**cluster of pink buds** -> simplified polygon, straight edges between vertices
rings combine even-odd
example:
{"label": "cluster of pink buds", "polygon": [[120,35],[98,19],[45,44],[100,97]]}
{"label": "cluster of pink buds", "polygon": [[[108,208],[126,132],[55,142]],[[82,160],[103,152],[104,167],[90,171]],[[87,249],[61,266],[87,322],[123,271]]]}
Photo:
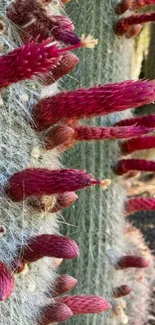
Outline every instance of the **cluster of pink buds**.
{"label": "cluster of pink buds", "polygon": [[[124,17],[119,20],[114,26],[114,30],[117,35],[124,35],[128,38],[130,38],[139,34],[142,28],[142,24],[148,22],[154,22],[155,20],[155,14],[154,12],[152,13],[137,14],[135,15],[133,14],[124,18]],[[135,10],[142,8],[142,7],[150,5],[155,4],[155,0],[121,0],[120,2],[115,9],[116,14],[122,14],[128,10],[128,9]]]}

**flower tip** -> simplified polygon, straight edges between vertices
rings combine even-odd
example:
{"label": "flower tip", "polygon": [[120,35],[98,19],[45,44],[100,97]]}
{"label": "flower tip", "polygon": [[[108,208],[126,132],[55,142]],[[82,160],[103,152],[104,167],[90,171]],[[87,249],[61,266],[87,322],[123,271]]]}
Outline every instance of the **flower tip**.
{"label": "flower tip", "polygon": [[101,181],[100,182],[101,187],[106,189],[111,183],[111,180],[110,179],[106,179]]}
{"label": "flower tip", "polygon": [[87,48],[94,48],[98,43],[98,39],[94,39],[91,35],[85,36],[86,35],[82,35],[81,40],[81,46]]}

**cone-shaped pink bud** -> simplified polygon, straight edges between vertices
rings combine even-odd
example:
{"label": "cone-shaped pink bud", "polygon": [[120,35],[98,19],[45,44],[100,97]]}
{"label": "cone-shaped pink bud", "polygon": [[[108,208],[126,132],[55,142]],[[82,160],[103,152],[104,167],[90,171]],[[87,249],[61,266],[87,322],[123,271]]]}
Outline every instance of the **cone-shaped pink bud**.
{"label": "cone-shaped pink bud", "polygon": [[71,310],[70,310],[68,306],[62,303],[61,303],[58,302],[53,305],[48,305],[43,308],[40,313],[40,316],[37,322],[38,325],[48,325],[58,323],[66,320],[73,316],[73,314]]}
{"label": "cone-shaped pink bud", "polygon": [[73,70],[78,63],[79,61],[78,57],[74,54],[70,52],[67,52],[61,57],[55,68],[52,69],[46,74],[41,77],[41,80],[45,86],[50,85],[52,84],[59,79],[68,74]]}
{"label": "cone-shaped pink bud", "polygon": [[48,131],[44,139],[44,147],[46,150],[50,150],[56,147],[63,145],[65,145],[65,147],[70,147],[70,145],[72,145],[74,137],[74,130],[70,127],[66,125],[59,125],[52,128],[52,129]]}
{"label": "cone-shaped pink bud", "polygon": [[144,134],[149,132],[152,131],[148,128],[136,126],[118,127],[92,127],[81,125],[75,125],[73,128],[75,132],[74,137],[75,140],[80,141],[86,140],[87,141],[96,140],[113,139],[117,139],[134,137],[139,134]]}
{"label": "cone-shaped pink bud", "polygon": [[118,287],[113,290],[113,297],[115,298],[119,298],[127,295],[131,293],[130,292],[133,290],[127,285],[120,285],[122,286]]}
{"label": "cone-shaped pink bud", "polygon": [[100,181],[95,179],[91,174],[86,174],[85,170],[70,169],[52,170],[37,168],[29,168],[31,169],[26,169],[20,172],[15,173],[8,181],[7,185],[5,186],[4,191],[13,201],[20,201],[29,197],[33,196],[50,195],[79,190],[83,188],[88,187],[95,185],[99,185],[104,186],[104,181]]}
{"label": "cone-shaped pink bud", "polygon": [[141,32],[141,31],[143,27],[141,24],[137,24],[137,25],[132,26],[127,32],[125,36],[127,36],[125,37],[129,39],[136,36]]}
{"label": "cone-shaped pink bud", "polygon": [[128,119],[121,120],[121,121],[116,123],[115,126],[128,126],[132,125],[139,126],[144,126],[150,128],[154,128],[155,126],[155,114],[149,114],[151,115],[146,115],[139,117],[132,118]]}
{"label": "cone-shaped pink bud", "polygon": [[3,262],[0,262],[0,301],[4,301],[7,300],[13,291],[14,289],[14,280],[10,271]]}
{"label": "cone-shaped pink bud", "polygon": [[117,5],[115,9],[115,13],[119,15],[123,14],[125,12],[132,7],[133,1],[134,0],[121,0]]}
{"label": "cone-shaped pink bud", "polygon": [[154,12],[152,13],[147,13],[136,15],[132,15],[125,18],[121,18],[116,24],[114,28],[116,34],[118,35],[122,35],[126,33],[131,28],[129,27],[138,24],[142,24],[148,22],[154,22],[155,20],[155,14]]}
{"label": "cone-shaped pink bud", "polygon": [[131,139],[128,140],[121,144],[121,150],[123,154],[130,154],[138,150],[145,150],[155,148],[155,136],[147,136],[143,137],[139,137]]}
{"label": "cone-shaped pink bud", "polygon": [[76,243],[71,239],[67,237],[63,236],[47,234],[44,234],[33,237],[28,241],[27,246],[22,247],[23,253],[23,260],[26,262],[34,262],[44,257],[52,257],[68,259],[76,258],[79,254],[79,249]]}
{"label": "cone-shaped pink bud", "polygon": [[117,165],[113,168],[115,173],[118,175],[122,175],[130,171],[135,171],[133,170],[140,171],[155,171],[155,162],[153,161],[138,159],[123,159],[119,161]]}
{"label": "cone-shaped pink bud", "polygon": [[54,285],[54,296],[57,296],[69,291],[75,287],[78,281],[74,278],[73,277],[66,274],[65,274],[63,275],[62,275],[58,277],[57,278]]}
{"label": "cone-shaped pink bud", "polygon": [[7,18],[11,20],[14,23],[20,26],[22,26],[30,22],[34,17],[39,16],[45,16],[46,14],[45,8],[43,6],[41,2],[42,1],[34,0],[14,0],[16,1],[11,1],[11,3],[7,6],[6,11]]}
{"label": "cone-shaped pink bud", "polygon": [[60,194],[57,196],[57,200],[55,206],[48,212],[54,213],[58,212],[72,205],[78,198],[78,196],[73,192],[67,192]]}
{"label": "cone-shaped pink bud", "polygon": [[126,256],[122,256],[118,261],[116,265],[116,269],[120,269],[133,268],[144,268],[149,266],[148,262],[142,257],[131,255],[124,255]]}
{"label": "cone-shaped pink bud", "polygon": [[145,6],[151,5],[155,4],[155,0],[133,0],[132,8],[133,10],[141,8]]}
{"label": "cone-shaped pink bud", "polygon": [[143,211],[147,210],[151,211],[155,210],[155,198],[149,197],[138,197],[136,198],[128,199],[125,204],[125,212],[126,210],[127,214],[131,214],[136,212],[139,211]]}
{"label": "cone-shaped pink bud", "polygon": [[96,116],[112,113],[113,112],[122,111],[132,107],[138,107],[144,104],[152,103],[155,99],[155,81],[149,81],[141,80],[135,81],[129,80],[124,82],[112,84],[108,84],[103,86],[98,86],[93,88],[85,89],[80,89],[78,90],[60,93],[52,97],[49,97],[42,100],[36,105],[34,107],[32,113],[35,125],[34,127],[37,131],[41,131],[45,130],[52,125],[58,122],[65,122],[71,119],[75,119],[90,118]]}
{"label": "cone-shaped pink bud", "polygon": [[73,313],[73,315],[88,314],[95,313],[99,313],[107,310],[110,308],[110,304],[103,298],[98,296],[77,295],[73,296],[65,296],[61,298],[58,299],[59,302],[62,303],[66,304],[71,310]]}

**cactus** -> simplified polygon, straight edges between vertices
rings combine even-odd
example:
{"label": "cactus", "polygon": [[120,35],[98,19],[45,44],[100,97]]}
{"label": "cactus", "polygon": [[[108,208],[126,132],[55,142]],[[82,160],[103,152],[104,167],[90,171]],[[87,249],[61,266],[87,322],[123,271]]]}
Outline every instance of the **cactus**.
{"label": "cactus", "polygon": [[[136,298],[140,293],[144,283],[149,287],[153,277],[148,280],[148,271],[144,270],[149,264],[141,249],[130,237],[126,238],[128,232],[124,223],[125,195],[121,178],[114,174],[122,174],[122,160],[117,161],[120,157],[120,147],[117,139],[140,135],[152,131],[151,127],[137,126],[111,126],[123,117],[128,118],[133,115],[127,110],[133,106],[138,107],[142,104],[148,104],[155,100],[155,81],[131,81],[129,67],[131,51],[130,43],[126,40],[118,40],[113,33],[114,12],[112,7],[102,1],[98,3],[85,0],[80,7],[74,2],[69,4],[71,12],[76,12],[77,31],[82,25],[82,31],[75,32],[72,19],[60,14],[62,6],[70,1],[58,1],[56,5],[48,0],[17,0],[11,1],[2,1],[1,44],[0,70],[1,104],[0,130],[1,140],[1,248],[0,275],[1,323],[6,325],[29,324],[44,325],[65,321],[72,317],[71,323],[79,324],[83,322],[95,325],[103,321],[109,324],[127,323],[133,311],[129,298],[136,280]],[[59,94],[58,89],[54,82],[72,70],[79,61],[76,55],[70,52],[83,47],[80,58],[80,68],[75,73],[76,78],[63,78],[66,90]],[[59,235],[59,219],[55,213],[72,205],[74,207],[65,214],[66,222],[72,225],[72,233],[69,226],[63,225],[63,232],[70,232],[70,237]],[[69,146],[73,147],[66,167],[62,168],[59,157]],[[67,260],[67,275],[56,277],[56,269],[63,259]],[[143,314],[134,311],[138,319],[147,318],[149,302],[147,302]],[[75,295],[58,296],[67,292],[76,285],[78,278],[79,284]],[[82,118],[89,118],[88,125],[96,123],[96,127],[83,126],[77,123]],[[90,34],[90,30],[99,40],[99,47],[93,52],[92,48],[97,44],[97,39],[78,35]],[[140,166],[154,169],[153,162],[140,161]],[[78,205],[74,204],[78,196],[73,192],[87,188],[79,198]],[[119,298],[127,296],[128,318],[124,311],[126,301]],[[79,75],[81,79],[80,90],[70,90],[76,88]],[[131,165],[124,170],[134,170],[132,158]],[[137,268],[141,270],[141,277],[137,276]],[[107,46],[105,47],[103,32],[106,36]],[[90,48],[87,56],[85,51],[86,47]],[[82,12],[79,20],[78,9]],[[43,84],[51,87],[43,89]],[[71,316],[85,314],[77,318]],[[76,278],[71,277],[75,270]],[[124,283],[125,276],[129,283]],[[74,140],[81,142],[75,145]],[[84,142],[89,139],[90,145]],[[98,16],[101,22],[98,26]],[[91,140],[101,140],[95,143]],[[110,81],[114,83],[104,85]]]}

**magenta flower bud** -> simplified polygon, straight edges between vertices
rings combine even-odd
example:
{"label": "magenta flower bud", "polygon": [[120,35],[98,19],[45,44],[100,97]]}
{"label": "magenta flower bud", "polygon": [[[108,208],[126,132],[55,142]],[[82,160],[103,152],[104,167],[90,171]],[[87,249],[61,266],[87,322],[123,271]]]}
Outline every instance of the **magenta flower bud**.
{"label": "magenta flower bud", "polygon": [[134,0],[121,0],[117,5],[115,9],[115,13],[119,15],[123,14],[125,12],[132,7],[133,1]]}
{"label": "magenta flower bud", "polygon": [[70,310],[68,306],[62,303],[57,302],[57,303],[45,306],[42,310],[40,314],[40,316],[37,323],[39,325],[49,325],[54,323],[58,323],[66,320],[73,316],[73,314],[71,310]]}
{"label": "magenta flower bud", "polygon": [[78,141],[84,141],[82,140],[88,141],[95,140],[114,139],[128,138],[136,136],[138,134],[144,134],[153,131],[148,128],[136,126],[118,127],[91,127],[83,125],[74,125],[73,128],[75,132],[74,139]]}
{"label": "magenta flower bud", "polygon": [[140,171],[155,171],[155,162],[153,161],[138,159],[123,159],[119,161],[117,165],[113,168],[114,172],[118,175],[122,175],[130,171],[135,171],[133,170]]}
{"label": "magenta flower bud", "polygon": [[133,290],[127,285],[120,285],[122,286],[118,287],[113,290],[113,297],[115,298],[119,298],[127,295],[131,293],[130,292]]}
{"label": "magenta flower bud", "polygon": [[31,21],[34,17],[39,16],[45,16],[46,14],[46,12],[41,3],[41,1],[35,0],[14,0],[16,1],[11,1],[11,3],[7,6],[6,11],[7,18],[11,20],[14,24],[16,24],[20,26],[23,26]]}
{"label": "magenta flower bud", "polygon": [[58,212],[72,205],[78,198],[78,196],[73,192],[67,192],[60,194],[57,196],[57,200],[55,206],[48,212],[54,213]]}
{"label": "magenta flower bud", "polygon": [[136,212],[139,211],[143,211],[147,210],[151,211],[155,210],[155,198],[145,197],[138,197],[136,198],[128,199],[125,204],[125,212],[126,210],[127,214],[131,214]]}
{"label": "magenta flower bud", "polygon": [[133,125],[138,126],[144,126],[150,128],[154,128],[155,126],[155,114],[149,114],[151,115],[146,115],[139,117],[132,118],[128,119],[121,120],[121,121],[116,123],[115,126],[129,126]]}
{"label": "magenta flower bud", "polygon": [[16,260],[15,259],[11,265],[11,268],[14,273],[20,273],[24,270],[25,266],[25,262],[20,259]]}
{"label": "magenta flower bud", "polygon": [[78,120],[84,118],[91,118],[95,116],[98,116],[128,109],[132,107],[138,107],[144,104],[152,103],[155,99],[155,81],[147,81],[141,80],[135,81],[129,80],[124,82],[99,86],[92,88],[86,89],[82,89],[60,93],[54,96],[43,99],[33,108],[32,114],[35,124],[33,127],[39,132],[45,130],[51,126],[59,122],[66,123],[66,121],[74,119]]}
{"label": "magenta flower bud", "polygon": [[141,24],[137,24],[137,25],[132,26],[127,32],[125,36],[127,36],[125,37],[129,39],[136,36],[141,32],[141,31],[143,27]]}
{"label": "magenta flower bud", "polygon": [[29,197],[33,196],[50,195],[79,190],[83,188],[88,187],[95,185],[107,186],[106,181],[101,181],[97,180],[90,174],[86,174],[86,172],[82,170],[72,169],[52,170],[37,168],[30,168],[16,173],[10,177],[7,184],[4,189],[6,195],[7,195],[14,201],[20,201]]}
{"label": "magenta flower bud", "polygon": [[154,22],[155,20],[155,14],[154,12],[152,13],[147,13],[136,15],[132,15],[125,18],[121,18],[116,24],[114,30],[115,28],[115,33],[118,35],[122,35],[126,33],[130,28],[130,27],[134,25],[141,24],[148,22]]}
{"label": "magenta flower bud", "polygon": [[36,261],[44,257],[54,257],[59,258],[70,259],[78,257],[79,253],[79,249],[76,243],[71,239],[67,237],[63,236],[47,234],[43,234],[35,237],[33,237],[28,241],[27,246],[25,246],[21,248],[23,252],[23,260],[26,262],[31,263]]}
{"label": "magenta flower bud", "polygon": [[103,298],[98,296],[77,295],[76,295],[74,296],[65,296],[61,298],[57,299],[58,302],[66,304],[71,310],[73,313],[73,315],[88,314],[95,313],[99,313],[107,310],[111,307],[109,303]]}
{"label": "magenta flower bud", "polygon": [[44,74],[41,78],[41,80],[45,86],[50,85],[52,84],[59,79],[68,74],[75,68],[79,61],[78,57],[70,52],[66,52],[68,53],[63,54],[56,66],[57,67],[52,68],[47,74]]}
{"label": "magenta flower bud", "polygon": [[14,280],[10,271],[3,262],[0,262],[0,301],[4,301],[7,300],[13,291],[14,289]]}
{"label": "magenta flower bud", "polygon": [[46,150],[50,150],[56,147],[65,145],[65,147],[69,147],[72,145],[74,138],[74,129],[66,125],[59,125],[54,127],[46,133],[46,135],[44,139],[44,147]]}
{"label": "magenta flower bud", "polygon": [[131,139],[128,140],[121,144],[121,150],[123,154],[130,154],[138,150],[145,150],[155,148],[155,136],[147,136],[143,137],[139,137]]}
{"label": "magenta flower bud", "polygon": [[62,294],[71,290],[76,286],[78,281],[74,278],[73,277],[66,274],[65,274],[63,275],[62,275],[58,277],[57,278],[55,282],[54,291],[54,296],[57,296]]}
{"label": "magenta flower bud", "polygon": [[149,266],[148,262],[142,257],[131,255],[124,255],[126,256],[122,256],[118,261],[116,265],[116,269],[120,269],[133,268],[144,268]]}
{"label": "magenta flower bud", "polygon": [[134,10],[142,8],[142,7],[155,4],[155,0],[133,0],[132,9]]}

